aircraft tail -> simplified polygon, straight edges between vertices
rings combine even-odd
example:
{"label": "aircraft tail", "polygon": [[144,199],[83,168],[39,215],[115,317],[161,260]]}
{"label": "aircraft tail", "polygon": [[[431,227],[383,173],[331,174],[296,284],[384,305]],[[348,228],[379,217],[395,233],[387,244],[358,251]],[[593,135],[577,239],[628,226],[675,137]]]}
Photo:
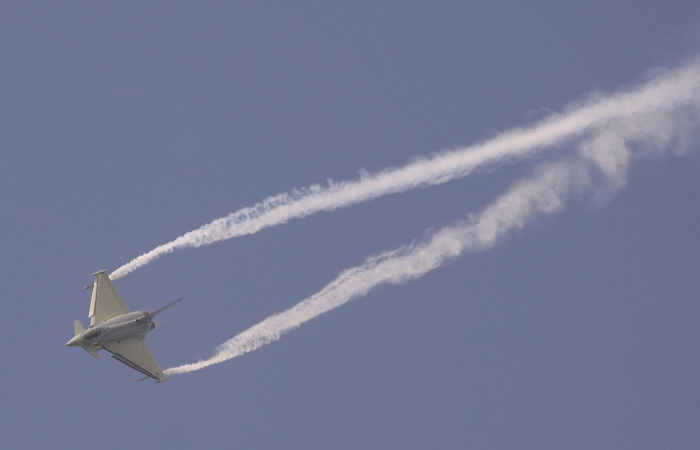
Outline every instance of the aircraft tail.
{"label": "aircraft tail", "polygon": [[184,299],[182,298],[180,298],[159,309],[149,314],[149,317],[154,317],[158,314],[182,300]]}

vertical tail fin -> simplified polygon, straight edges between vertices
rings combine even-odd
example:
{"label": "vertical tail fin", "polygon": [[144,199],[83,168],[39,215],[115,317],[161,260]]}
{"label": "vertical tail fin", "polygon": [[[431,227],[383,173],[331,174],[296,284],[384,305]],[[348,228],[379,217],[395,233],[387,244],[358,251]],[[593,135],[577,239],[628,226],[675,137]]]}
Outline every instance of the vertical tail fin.
{"label": "vertical tail fin", "polygon": [[151,318],[155,316],[161,312],[177,303],[182,300],[184,299],[182,298],[180,298],[159,309],[155,311],[150,313],[148,316]]}

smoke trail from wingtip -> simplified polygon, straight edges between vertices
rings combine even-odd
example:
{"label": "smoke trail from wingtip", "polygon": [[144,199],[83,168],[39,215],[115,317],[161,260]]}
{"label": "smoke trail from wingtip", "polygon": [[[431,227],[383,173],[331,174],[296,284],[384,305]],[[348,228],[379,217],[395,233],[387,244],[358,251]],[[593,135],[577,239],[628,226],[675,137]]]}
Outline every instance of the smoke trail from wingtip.
{"label": "smoke trail from wingtip", "polygon": [[555,162],[542,163],[531,177],[518,183],[479,214],[465,221],[439,230],[423,242],[380,254],[368,259],[364,264],[345,271],[320,291],[282,313],[271,316],[220,345],[209,359],[168,369],[165,373],[176,374],[195,371],[246,353],[279,339],[283,334],[324,313],[366,294],[380,284],[398,284],[420,277],[465,252],[485,250],[494,246],[515,230],[520,229],[533,219],[561,211],[572,194],[592,195],[594,200],[608,200],[625,185],[631,160],[674,150],[680,154],[685,151],[699,120],[698,104],[693,108],[668,114],[659,112],[612,121],[576,145],[576,152]]}
{"label": "smoke trail from wingtip", "polygon": [[323,210],[328,211],[365,201],[388,194],[401,192],[420,187],[439,184],[465,176],[477,169],[491,166],[510,159],[530,157],[554,145],[595,131],[610,121],[632,119],[641,115],[666,112],[697,103],[700,89],[700,63],[694,62],[656,78],[638,88],[571,108],[567,112],[552,116],[531,127],[507,131],[484,143],[439,154],[427,159],[417,160],[402,167],[364,176],[357,180],[333,184],[326,187],[317,186],[268,198],[252,207],[244,208],[187,233],[136,258],[114,271],[109,278],[119,278],[153,261],[164,254],[183,248],[200,246],[235,237],[254,233],[264,228],[282,224],[294,218],[301,218]]}
{"label": "smoke trail from wingtip", "polygon": [[320,291],[282,313],[271,316],[220,345],[209,359],[168,369],[166,374],[179,374],[198,370],[236,357],[279,339],[285,333],[322,314],[368,293],[370,289],[382,284],[397,284],[422,276],[465,251],[485,249],[493,245],[508,232],[521,226],[536,212],[542,213],[553,212],[561,207],[565,193],[576,186],[587,183],[588,177],[581,165],[566,161],[542,169],[534,179],[520,184],[480,214],[477,218],[442,229],[431,236],[426,242],[383,253],[368,259],[364,264],[345,271]]}

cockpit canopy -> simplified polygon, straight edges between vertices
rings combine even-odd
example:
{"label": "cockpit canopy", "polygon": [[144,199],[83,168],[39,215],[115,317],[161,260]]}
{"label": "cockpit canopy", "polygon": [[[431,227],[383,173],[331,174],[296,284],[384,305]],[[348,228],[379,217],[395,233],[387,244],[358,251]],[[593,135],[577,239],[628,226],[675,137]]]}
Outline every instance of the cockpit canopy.
{"label": "cockpit canopy", "polygon": [[93,328],[95,329],[88,330],[83,336],[84,340],[89,341],[95,340],[96,339],[105,333],[108,330],[105,328]]}

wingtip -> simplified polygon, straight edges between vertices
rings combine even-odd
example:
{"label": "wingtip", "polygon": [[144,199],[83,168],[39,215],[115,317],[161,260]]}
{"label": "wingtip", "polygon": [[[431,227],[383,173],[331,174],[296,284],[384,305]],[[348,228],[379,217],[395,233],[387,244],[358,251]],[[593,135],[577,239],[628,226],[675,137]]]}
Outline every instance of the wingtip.
{"label": "wingtip", "polygon": [[[165,377],[155,379],[156,384],[157,383],[160,383],[169,379],[170,378],[169,376],[165,376]],[[148,375],[144,377],[137,380],[137,382],[140,382],[154,377],[152,377]]]}

